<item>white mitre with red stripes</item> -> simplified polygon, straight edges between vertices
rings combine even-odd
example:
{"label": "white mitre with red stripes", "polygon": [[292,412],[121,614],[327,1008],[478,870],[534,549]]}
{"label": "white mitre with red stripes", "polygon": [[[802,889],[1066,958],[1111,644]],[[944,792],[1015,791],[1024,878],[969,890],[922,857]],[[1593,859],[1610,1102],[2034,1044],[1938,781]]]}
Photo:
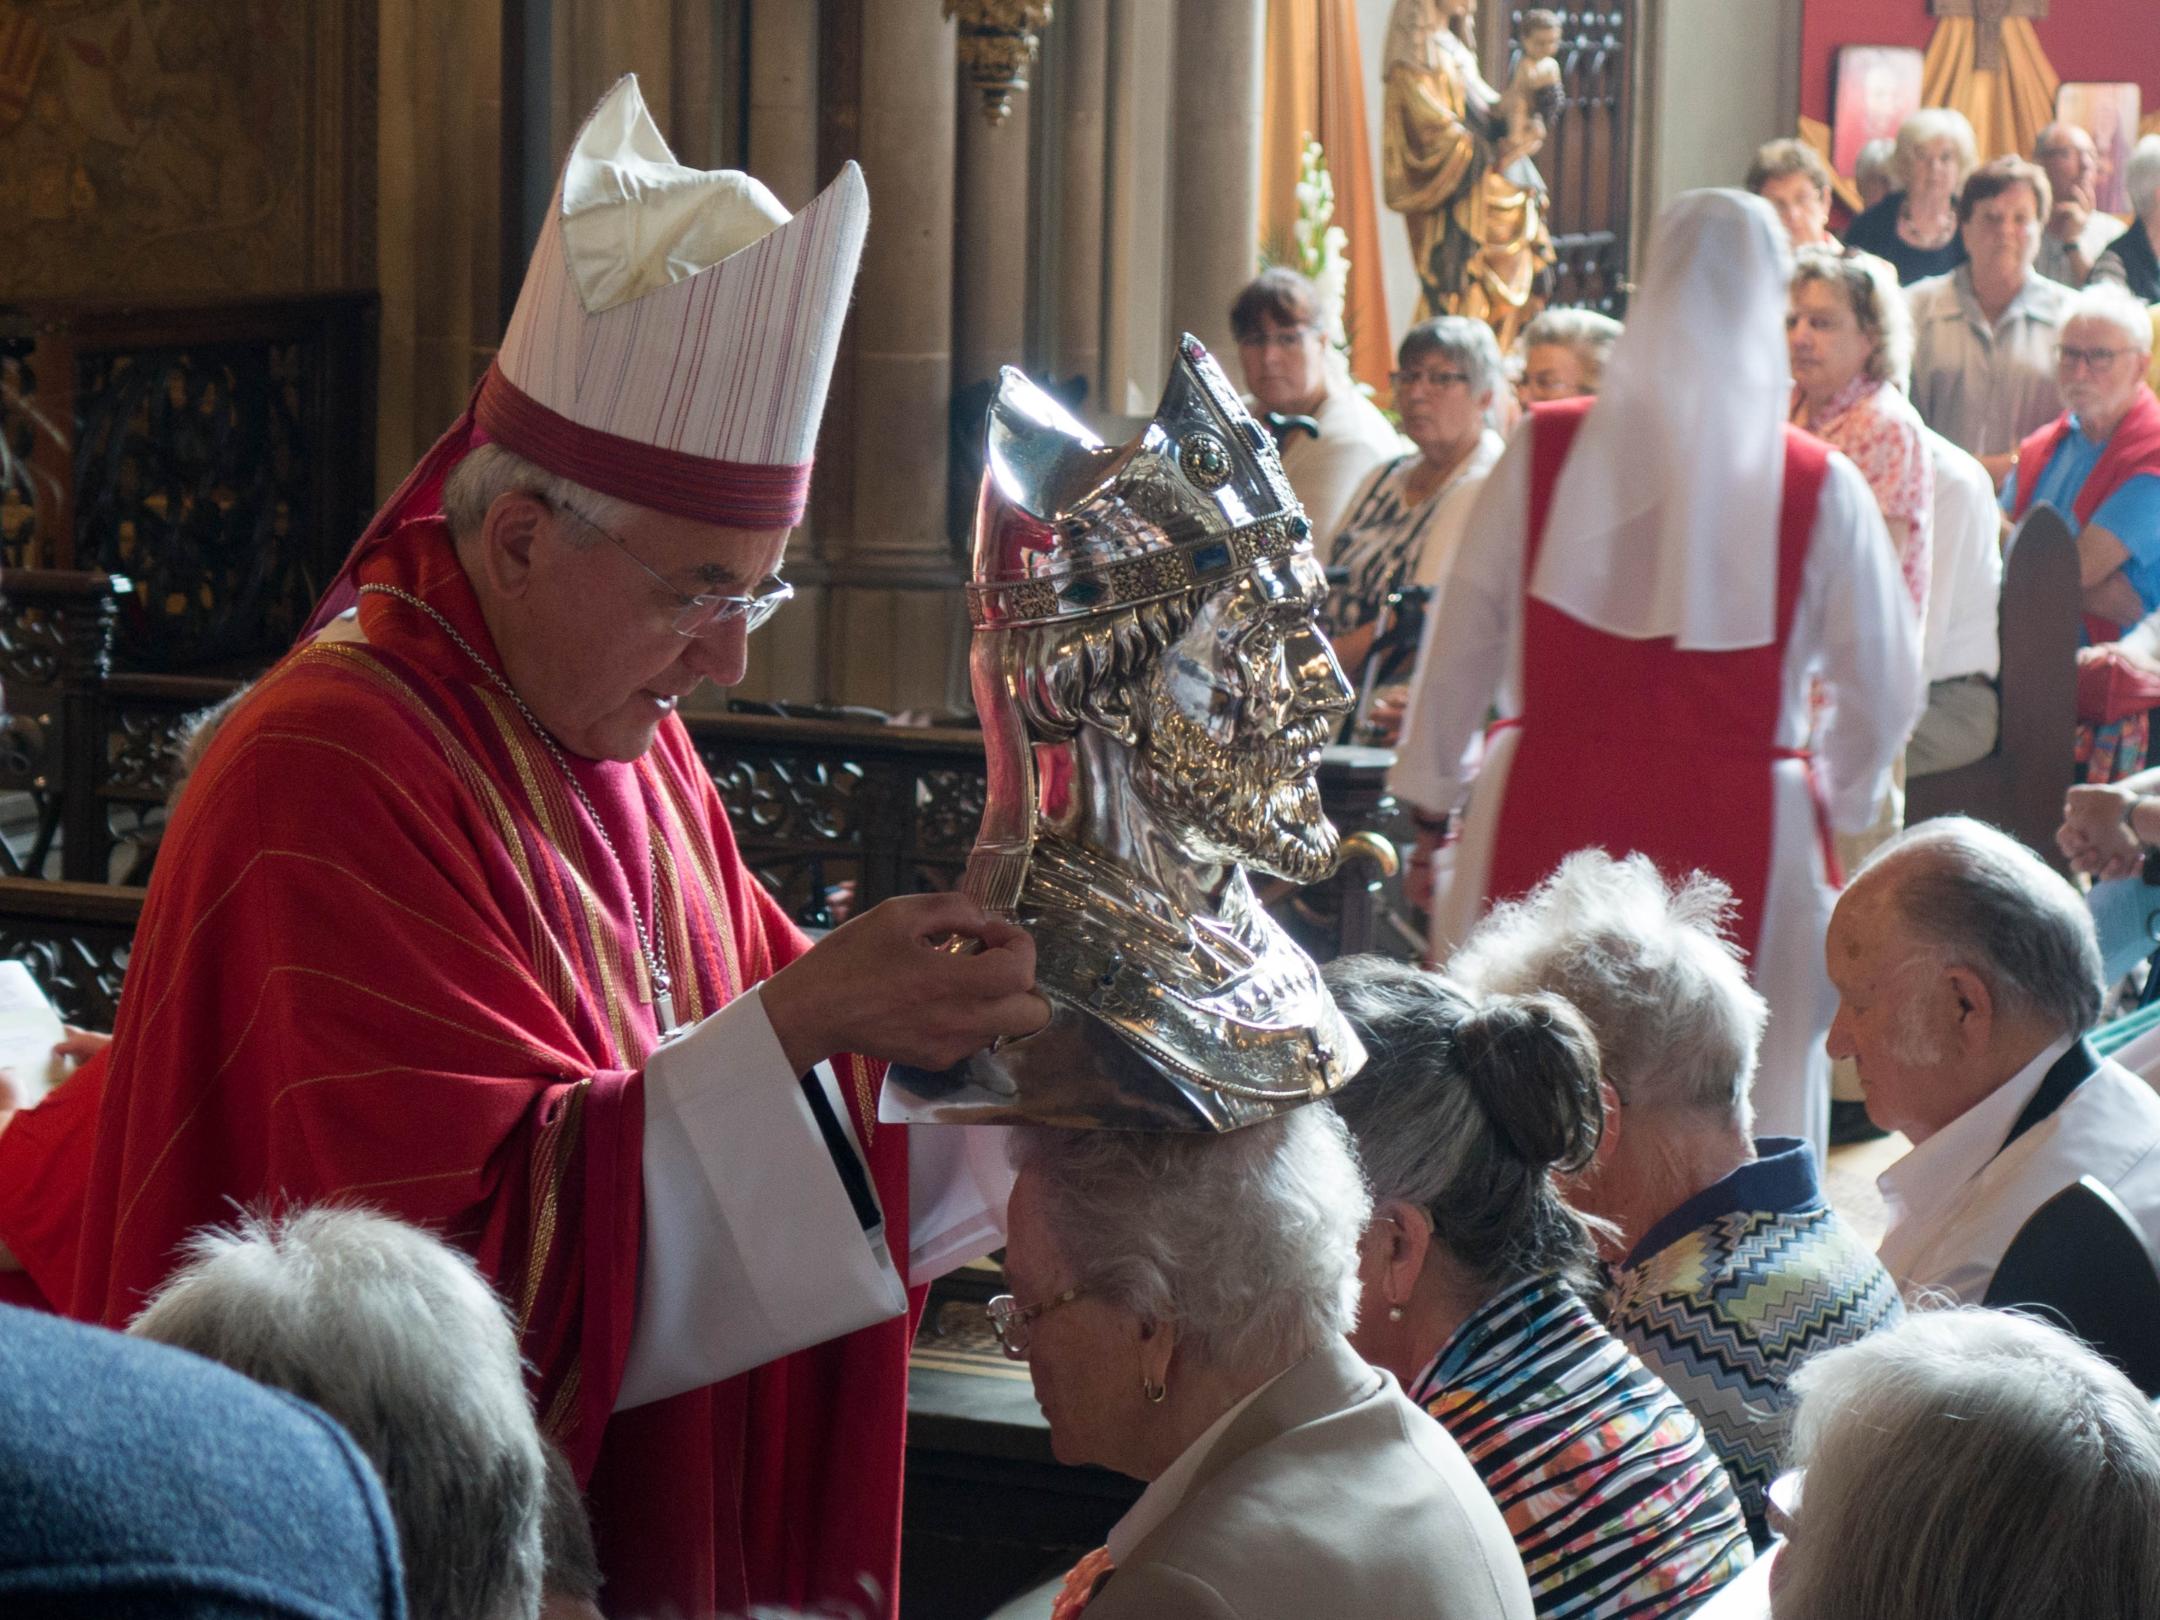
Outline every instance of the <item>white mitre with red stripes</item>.
{"label": "white mitre with red stripes", "polygon": [[624,76],[600,103],[573,144],[495,365],[479,396],[479,423],[496,441],[559,474],[611,495],[688,518],[752,529],[793,526],[804,513],[815,439],[868,220],[867,190],[854,163],[793,219],[763,183],[739,171],[698,171],[677,164],[630,76]]}
{"label": "white mitre with red stripes", "polygon": [[374,541],[408,519],[439,515],[442,482],[469,449],[489,441],[602,494],[697,521],[755,530],[793,527],[805,513],[816,436],[868,221],[867,187],[853,161],[801,213],[791,216],[765,186],[744,172],[695,170],[677,162],[645,105],[634,75],[625,75],[603,98],[572,143],[500,349],[461,420],[435,445],[375,519],[315,615],[315,625],[349,605],[353,567]]}

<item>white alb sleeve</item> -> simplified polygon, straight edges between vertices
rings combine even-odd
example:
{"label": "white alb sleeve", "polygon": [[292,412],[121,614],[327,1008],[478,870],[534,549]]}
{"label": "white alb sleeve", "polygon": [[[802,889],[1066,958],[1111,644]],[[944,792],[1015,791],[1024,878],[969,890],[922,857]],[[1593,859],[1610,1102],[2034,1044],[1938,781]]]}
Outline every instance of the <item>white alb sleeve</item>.
{"label": "white alb sleeve", "polygon": [[837,1083],[826,1064],[800,1079],[793,1074],[754,988],[651,1055],[646,1064],[642,1170],[645,1213],[635,1324],[615,1409],[623,1410],[708,1385],[798,1350],[899,1315],[907,1306],[906,1291],[889,1252],[876,1192]]}

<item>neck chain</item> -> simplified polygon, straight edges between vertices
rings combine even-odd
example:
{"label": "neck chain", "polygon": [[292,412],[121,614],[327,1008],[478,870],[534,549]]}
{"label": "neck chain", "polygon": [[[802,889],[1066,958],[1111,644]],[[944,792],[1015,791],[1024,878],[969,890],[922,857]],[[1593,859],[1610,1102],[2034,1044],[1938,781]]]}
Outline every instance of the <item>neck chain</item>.
{"label": "neck chain", "polygon": [[662,1045],[681,1034],[676,1026],[669,971],[655,916],[648,920],[638,902],[633,878],[590,796],[572,770],[563,751],[502,673],[489,664],[443,614],[419,597],[397,586],[371,584],[360,587],[360,594],[375,593],[393,597],[423,612],[452,640],[511,702],[558,766],[564,778],[581,803],[623,878],[637,932],[639,949],[646,963]]}

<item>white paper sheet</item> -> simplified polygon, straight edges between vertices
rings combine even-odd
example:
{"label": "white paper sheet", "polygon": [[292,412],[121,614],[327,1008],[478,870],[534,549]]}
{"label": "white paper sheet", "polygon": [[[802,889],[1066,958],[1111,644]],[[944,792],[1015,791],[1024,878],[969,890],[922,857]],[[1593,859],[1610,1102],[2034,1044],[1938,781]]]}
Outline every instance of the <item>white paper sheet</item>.
{"label": "white paper sheet", "polygon": [[0,1071],[4,1071],[20,1107],[36,1105],[66,1072],[53,1056],[53,1046],[66,1036],[63,1022],[25,966],[17,960],[0,960]]}

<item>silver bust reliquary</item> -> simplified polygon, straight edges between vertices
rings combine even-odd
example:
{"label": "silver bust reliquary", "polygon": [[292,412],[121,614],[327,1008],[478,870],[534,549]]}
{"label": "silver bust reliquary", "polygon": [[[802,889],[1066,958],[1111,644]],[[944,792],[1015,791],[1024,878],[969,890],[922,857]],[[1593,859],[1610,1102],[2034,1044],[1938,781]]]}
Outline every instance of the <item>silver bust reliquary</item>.
{"label": "silver bust reliquary", "polygon": [[1130,444],[1106,446],[1017,370],[1006,369],[991,409],[970,587],[972,684],[990,769],[985,815],[962,885],[979,904],[1028,928],[1036,943],[1038,986],[1054,1013],[1041,1033],[1003,1042],[942,1073],[892,1069],[880,1112],[889,1120],[1176,1130],[1234,1130],[1333,1092],[1365,1059],[1311,961],[1257,902],[1246,869],[1311,883],[1333,870],[1338,836],[1320,807],[1320,751],[1352,704],[1351,692],[1316,621],[1325,586],[1305,518],[1270,440],[1202,345],[1185,336],[1156,416]]}

